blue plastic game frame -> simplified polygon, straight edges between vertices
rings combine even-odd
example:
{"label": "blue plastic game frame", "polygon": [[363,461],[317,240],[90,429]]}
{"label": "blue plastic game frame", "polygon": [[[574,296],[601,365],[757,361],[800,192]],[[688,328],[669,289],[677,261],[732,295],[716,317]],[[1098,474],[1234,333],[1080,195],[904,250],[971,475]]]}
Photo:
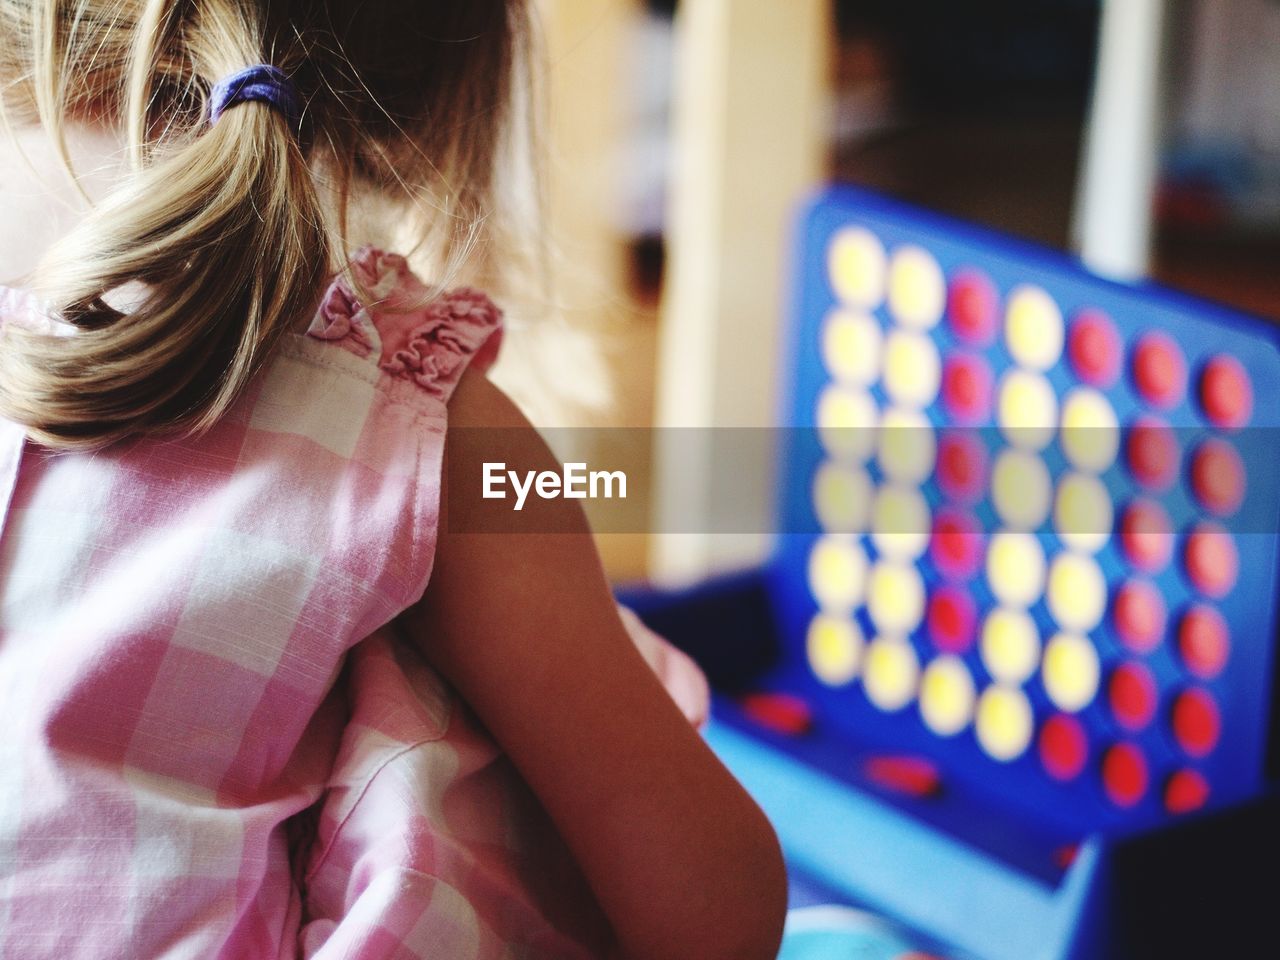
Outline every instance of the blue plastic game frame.
{"label": "blue plastic game frame", "polygon": [[[786,423],[796,428],[781,435],[792,444],[779,453],[781,530],[796,531],[815,527],[810,488],[822,454],[812,419],[820,388],[829,380],[817,351],[821,322],[837,302],[827,279],[825,252],[830,236],[849,225],[870,227],[889,249],[908,243],[921,245],[936,257],[946,276],[975,265],[989,274],[1003,295],[1015,284],[1032,280],[1052,296],[1068,319],[1081,308],[1101,309],[1115,321],[1128,347],[1139,330],[1161,329],[1172,335],[1185,352],[1192,378],[1205,358],[1227,350],[1242,361],[1253,382],[1257,400],[1251,424],[1236,437],[1249,483],[1242,509],[1227,521],[1240,553],[1241,582],[1220,604],[1235,639],[1263,638],[1266,642],[1236,642],[1224,674],[1207,684],[1222,707],[1223,743],[1203,765],[1214,787],[1211,806],[1227,806],[1256,795],[1262,783],[1276,619],[1276,555],[1280,537],[1279,405],[1267,398],[1280,398],[1280,337],[1267,323],[1147,284],[1128,286],[1094,276],[1066,257],[850,188],[838,188],[812,202],[801,219],[795,257],[797,278],[792,319]],[[809,697],[827,718],[852,736],[937,756],[955,777],[973,773],[972,786],[981,791],[994,783],[1033,817],[1072,830],[1132,831],[1169,818],[1155,807],[1154,792],[1134,811],[1110,808],[1084,778],[1064,787],[1039,774],[1029,753],[1010,765],[993,763],[962,736],[943,742],[902,717],[885,715],[817,682],[803,666],[803,627],[816,609],[805,581],[805,554],[813,538],[803,534],[784,534],[769,573],[785,649],[796,655],[785,658],[781,686]],[[1213,432],[1194,407],[1191,390],[1164,416],[1187,448]],[[1172,615],[1194,596],[1176,559],[1154,579]],[[1182,482],[1161,498],[1177,528],[1186,526],[1202,515]],[[1141,408],[1126,373],[1109,395],[1122,426]],[[1117,503],[1137,495],[1140,490],[1118,462],[1103,478]],[[1160,681],[1174,682],[1179,673],[1169,644],[1148,661]],[[1104,572],[1113,574],[1122,563],[1113,538],[1097,555]],[[1120,646],[1107,619],[1096,632],[1096,642],[1114,657]],[[998,340],[987,352],[997,378],[1012,363]],[[1089,725],[1106,728],[1105,706],[1097,700],[1081,714]],[[1047,372],[1048,379],[1060,393],[1070,380],[1064,359]],[[1056,439],[1043,454],[1056,478],[1065,464]],[[995,514],[988,499],[975,510],[985,532],[995,528]],[[1161,761],[1171,758],[1176,748],[1153,735],[1149,746]],[[1032,611],[1043,635],[1054,630],[1042,601]],[[933,334],[943,352],[955,343],[942,321]],[[997,431],[987,426],[976,431],[988,445],[998,442]],[[926,413],[937,427],[946,425],[935,401]],[[1044,693],[1030,684],[1033,705],[1045,709]],[[932,482],[926,490],[932,506],[942,498]],[[1037,537],[1051,550],[1053,534],[1040,530]],[[985,585],[978,583],[974,590],[989,601]],[[926,570],[926,585],[937,579]]]}
{"label": "blue plastic game frame", "polygon": [[[698,656],[721,693],[708,739],[772,817],[792,866],[962,956],[1015,960],[1145,955],[1163,945],[1177,955],[1197,944],[1280,942],[1263,920],[1263,900],[1240,878],[1239,863],[1275,850],[1277,798],[1266,750],[1274,744],[1277,531],[1280,527],[1280,472],[1274,467],[1280,421],[1280,336],[1266,322],[1148,284],[1126,285],[1095,277],[1069,258],[853,188],[824,190],[806,205],[796,231],[791,322],[782,347],[784,447],[778,452],[780,537],[777,550],[763,568],[680,595],[636,593],[627,598],[648,620]],[[1240,581],[1221,605],[1234,641],[1229,665],[1209,686],[1221,707],[1223,742],[1202,766],[1214,789],[1204,810],[1175,818],[1159,807],[1157,788],[1137,808],[1117,809],[1098,793],[1096,778],[1063,785],[1036,771],[1033,749],[1012,763],[998,765],[962,736],[942,741],[906,713],[885,715],[854,695],[818,682],[804,660],[804,630],[816,607],[806,580],[806,554],[819,533],[812,509],[811,478],[824,453],[812,426],[817,393],[829,379],[817,347],[821,322],[836,301],[827,277],[826,246],[834,232],[852,224],[871,228],[889,250],[908,242],[928,249],[947,276],[963,265],[986,270],[1004,295],[1012,283],[1035,282],[1052,296],[1067,317],[1086,306],[1112,315],[1128,348],[1139,329],[1164,329],[1182,346],[1190,373],[1190,392],[1165,416],[1188,448],[1211,429],[1192,400],[1196,373],[1205,356],[1227,350],[1242,362],[1254,386],[1254,414],[1247,431],[1236,438],[1248,479],[1246,504],[1227,524],[1239,549]],[[922,756],[936,762],[945,786],[931,797],[902,795],[865,776],[860,759],[888,754]],[[762,727],[740,705],[740,693],[768,691],[799,697],[813,709],[814,731],[798,737]],[[1172,615],[1192,592],[1176,560],[1156,581]],[[1202,512],[1180,483],[1166,506],[1179,529]],[[1108,395],[1123,425],[1141,404],[1126,378]],[[1117,501],[1133,494],[1133,483],[1118,470],[1105,481]],[[1177,746],[1152,737],[1143,744],[1159,766]],[[1010,361],[997,340],[986,353],[997,375]],[[1046,373],[1057,391],[1069,385],[1065,360]],[[1161,689],[1176,682],[1174,663],[1156,662]],[[1097,639],[1106,660],[1116,642],[1104,620]],[[1178,880],[1184,870],[1214,875],[1212,887]],[[1098,561],[1110,573],[1121,561],[1109,544]],[[1104,732],[1108,722],[1097,702],[1087,724]],[[942,353],[950,347],[944,321],[934,336]],[[927,414],[937,428],[947,424],[936,403]],[[978,507],[985,530],[992,521],[989,503]],[[1046,703],[1041,690],[1031,696],[1039,716]],[[1054,534],[1039,532],[1048,549]]]}

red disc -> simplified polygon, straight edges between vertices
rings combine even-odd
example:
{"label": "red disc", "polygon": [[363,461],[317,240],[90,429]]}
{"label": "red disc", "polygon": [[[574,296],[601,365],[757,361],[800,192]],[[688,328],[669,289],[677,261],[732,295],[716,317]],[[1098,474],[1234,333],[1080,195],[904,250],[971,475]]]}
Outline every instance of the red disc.
{"label": "red disc", "polygon": [[1182,352],[1176,343],[1168,335],[1158,332],[1151,332],[1140,338],[1134,348],[1133,357],[1133,375],[1135,384],[1140,394],[1152,405],[1164,409],[1174,407],[1184,395],[1186,384],[1186,367]]}
{"label": "red disc", "polygon": [[977,521],[969,514],[944,508],[935,515],[930,542],[930,556],[940,573],[945,577],[955,580],[966,580],[976,574],[982,564],[984,543]]}
{"label": "red disc", "polygon": [[1217,524],[1202,522],[1195,527],[1187,538],[1184,555],[1184,561],[1187,574],[1196,589],[1207,596],[1217,599],[1227,595],[1235,585],[1238,574],[1238,556],[1232,536]]}
{"label": "red disc", "polygon": [[940,488],[947,497],[957,502],[971,504],[981,499],[985,492],[988,462],[986,450],[979,437],[970,431],[949,431],[942,434],[938,444],[936,474]]}
{"label": "red disc", "polygon": [[1166,782],[1164,793],[1164,804],[1167,811],[1174,814],[1188,813],[1202,808],[1207,801],[1210,791],[1209,784],[1201,774],[1191,769],[1181,769],[1173,773]]}
{"label": "red disc", "polygon": [[866,758],[862,769],[867,778],[880,787],[909,796],[922,797],[937,794],[942,787],[942,779],[936,765],[926,758],[908,755],[879,755]]}
{"label": "red disc", "polygon": [[1247,423],[1252,413],[1253,395],[1250,378],[1240,362],[1233,357],[1224,354],[1213,357],[1206,364],[1201,375],[1199,389],[1200,400],[1207,418],[1215,425],[1224,429],[1236,429]]}
{"label": "red disc", "polygon": [[990,414],[992,402],[992,373],[983,359],[970,354],[955,354],[948,357],[943,366],[941,390],[942,401],[948,413],[959,423],[972,425],[983,422]]}
{"label": "red disc", "polygon": [[753,693],[742,697],[739,703],[744,713],[753,721],[764,728],[788,736],[798,736],[809,732],[813,725],[812,712],[807,702],[797,696],[781,693]]}
{"label": "red disc", "polygon": [[1120,536],[1122,549],[1130,564],[1144,573],[1156,573],[1168,565],[1172,555],[1174,539],[1171,522],[1164,508],[1154,501],[1140,499],[1132,502],[1124,512],[1120,524]]}
{"label": "red disc", "polygon": [[1128,465],[1138,482],[1146,488],[1159,491],[1169,488],[1177,477],[1180,453],[1177,440],[1169,426],[1157,418],[1145,416],[1139,418],[1129,429],[1126,444],[1126,453]]}
{"label": "red disc", "polygon": [[1227,516],[1236,512],[1243,502],[1246,482],[1244,466],[1238,453],[1232,443],[1212,437],[1200,444],[1192,455],[1190,469],[1190,483],[1195,496],[1206,509],[1220,516]]}
{"label": "red disc", "polygon": [[1128,731],[1137,731],[1146,727],[1154,717],[1157,705],[1158,693],[1156,682],[1149,669],[1137,662],[1128,662],[1120,665],[1113,671],[1108,686],[1108,698],[1115,720]]}
{"label": "red disc", "polygon": [[1230,651],[1229,629],[1225,620],[1214,608],[1204,604],[1195,604],[1183,616],[1178,627],[1178,649],[1182,659],[1190,672],[1204,679],[1212,679],[1222,671],[1228,659]]}
{"label": "red disc", "polygon": [[1219,740],[1221,732],[1221,720],[1218,707],[1212,696],[1205,690],[1193,688],[1182,692],[1174,702],[1171,719],[1174,735],[1180,746],[1192,757],[1204,757],[1213,751]]}
{"label": "red disc", "polygon": [[1148,770],[1145,757],[1137,746],[1129,743],[1119,743],[1109,749],[1103,757],[1102,772],[1104,789],[1112,802],[1118,806],[1131,807],[1137,804],[1146,793],[1148,785]]}
{"label": "red disc", "polygon": [[1051,856],[1054,863],[1060,870],[1065,870],[1072,866],[1078,857],[1080,848],[1078,844],[1073,843],[1057,847],[1053,852]]}
{"label": "red disc", "polygon": [[1118,377],[1122,364],[1122,345],[1115,327],[1106,314],[1096,310],[1081,311],[1072,324],[1068,335],[1067,352],[1072,366],[1080,380],[1095,386],[1105,388],[1113,385]]}
{"label": "red disc", "polygon": [[958,338],[973,345],[987,345],[993,340],[997,321],[997,293],[995,287],[985,275],[975,270],[967,270],[957,273],[950,286],[948,294],[948,314],[951,326]]}
{"label": "red disc", "polygon": [[977,617],[976,604],[966,589],[951,585],[941,585],[929,598],[926,621],[929,634],[935,646],[942,651],[952,653],[963,653],[973,646]]}
{"label": "red disc", "polygon": [[1147,653],[1155,649],[1162,640],[1166,623],[1166,612],[1162,594],[1148,580],[1127,580],[1117,591],[1113,603],[1113,618],[1116,631],[1123,643],[1130,649],[1139,653]]}
{"label": "red disc", "polygon": [[1042,764],[1049,775],[1057,780],[1064,781],[1074,779],[1083,769],[1088,759],[1088,739],[1082,724],[1076,717],[1065,714],[1056,714],[1046,720],[1041,729],[1038,741],[1038,748]]}

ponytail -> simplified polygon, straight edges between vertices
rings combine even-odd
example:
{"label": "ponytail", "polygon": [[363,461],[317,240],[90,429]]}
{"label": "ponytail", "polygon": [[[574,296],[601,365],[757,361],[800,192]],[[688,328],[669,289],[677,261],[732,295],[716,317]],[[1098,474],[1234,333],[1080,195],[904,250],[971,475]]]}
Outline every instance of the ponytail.
{"label": "ponytail", "polygon": [[[149,78],[164,71],[169,5],[151,0],[136,23],[126,76],[131,148],[140,170],[49,251],[36,272],[37,288],[73,331],[69,337],[9,328],[0,347],[0,415],[23,424],[31,437],[53,448],[95,447],[134,434],[161,430],[198,433],[214,425],[261,365],[275,342],[313,309],[329,269],[330,245],[311,175],[288,118],[268,104],[244,101],[208,124],[205,98],[214,81],[263,58],[259,29],[246,15],[252,8],[239,0],[204,0],[188,48],[193,56],[200,114],[185,138],[148,157],[143,143],[156,97]],[[37,100],[43,114],[62,101],[54,94]],[[59,90],[66,78],[53,75],[43,78],[52,92]],[[62,116],[44,116],[45,127],[61,131]],[[127,307],[110,302],[132,291],[139,297]]]}
{"label": "ponytail", "polygon": [[[359,239],[405,247],[436,275],[468,280],[462,269],[495,262],[499,244],[504,275],[535,231],[508,219],[517,202],[494,209],[495,172],[512,157],[513,72],[529,67],[529,0],[0,0],[0,105],[6,114],[40,122],[70,166],[62,132],[72,119],[112,125],[125,134],[134,174],[49,252],[35,271],[35,287],[70,334],[63,336],[9,326],[0,337],[0,416],[22,424],[32,438],[53,448],[93,448],[139,433],[200,433],[222,416],[286,331],[304,331],[345,238],[349,198],[373,211],[394,210],[393,220]],[[219,83],[257,64],[283,72],[300,92],[301,117],[272,103],[237,101],[210,123],[211,98]]]}

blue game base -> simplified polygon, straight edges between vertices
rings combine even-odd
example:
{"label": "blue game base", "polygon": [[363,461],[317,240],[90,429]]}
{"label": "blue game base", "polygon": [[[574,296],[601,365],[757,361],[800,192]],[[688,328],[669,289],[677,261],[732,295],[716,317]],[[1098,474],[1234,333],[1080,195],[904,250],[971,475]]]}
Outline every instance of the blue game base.
{"label": "blue game base", "polygon": [[[1280,796],[1271,791],[1249,805],[1194,817],[1125,839],[1081,838],[1071,864],[1056,871],[1026,868],[1045,851],[1040,837],[1027,848],[973,841],[1007,826],[1011,837],[1027,837],[1026,826],[992,808],[976,810],[965,795],[943,792],[931,802],[954,811],[923,816],[919,798],[895,797],[832,774],[829,750],[822,767],[804,761],[803,734],[789,743],[770,731],[754,731],[728,698],[720,697],[706,740],[757,801],[775,826],[798,889],[809,903],[821,899],[874,912],[889,924],[872,932],[813,931],[790,941],[782,956],[790,960],[868,956],[907,944],[959,960],[1095,960],[1221,956],[1231,949],[1268,950],[1280,944],[1269,887],[1255,878],[1272,877],[1280,860]],[[751,668],[764,677],[777,666],[761,572],[751,572],[678,594],[629,590],[620,598],[701,662],[714,683],[740,694],[752,690]]]}
{"label": "blue game base", "polygon": [[[889,927],[838,932],[862,938],[872,958],[895,937],[940,945],[926,953],[991,960],[1092,960],[1280,955],[1272,914],[1280,847],[1280,698],[1274,697],[1280,538],[1280,334],[1274,325],[1157,287],[1106,282],[1069,258],[856,189],[819,191],[796,219],[790,319],[779,347],[776,552],[764,568],[675,596],[640,592],[628,598],[644,619],[700,661],[718,695],[709,740],[774,821],[799,888],[884,918]],[[1000,640],[997,610],[1020,623],[1017,657]]]}
{"label": "blue game base", "polygon": [[921,944],[878,916],[849,907],[833,905],[823,905],[794,909],[789,912],[782,947],[777,960],[912,960],[923,955]]}

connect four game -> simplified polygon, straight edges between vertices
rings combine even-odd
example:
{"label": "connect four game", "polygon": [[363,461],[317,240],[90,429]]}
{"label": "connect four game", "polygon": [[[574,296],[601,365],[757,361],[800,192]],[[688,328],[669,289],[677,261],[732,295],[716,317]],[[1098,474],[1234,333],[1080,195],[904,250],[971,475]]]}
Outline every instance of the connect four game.
{"label": "connect four game", "polygon": [[[1117,849],[1155,837],[1154,849],[1176,852],[1181,823],[1231,822],[1232,811],[1275,795],[1267,757],[1272,732],[1280,482],[1280,357],[1276,330],[1261,321],[1161,289],[1106,282],[1068,258],[852,189],[826,191],[806,209],[798,229],[782,438],[778,455],[780,544],[770,565],[726,592],[651,612],[656,625],[688,641],[724,692],[713,742],[776,818],[788,853],[865,906],[882,909],[966,957],[1105,956],[1109,933],[1090,944],[1082,929],[1112,930],[1124,882],[1106,873]],[[751,603],[770,637],[751,643],[747,622],[732,640],[699,635]]]}
{"label": "connect four game", "polygon": [[796,443],[786,456],[784,530],[816,529],[812,537],[790,537],[777,585],[786,602],[785,643],[810,676],[790,678],[830,723],[920,750],[950,770],[1070,828],[1124,830],[1251,795],[1261,786],[1275,616],[1278,492],[1272,398],[1280,397],[1280,358],[1273,333],[1259,324],[1156,292],[1115,286],[1066,264],[858,197],[836,195],[812,209],[802,244],[792,419]]}

